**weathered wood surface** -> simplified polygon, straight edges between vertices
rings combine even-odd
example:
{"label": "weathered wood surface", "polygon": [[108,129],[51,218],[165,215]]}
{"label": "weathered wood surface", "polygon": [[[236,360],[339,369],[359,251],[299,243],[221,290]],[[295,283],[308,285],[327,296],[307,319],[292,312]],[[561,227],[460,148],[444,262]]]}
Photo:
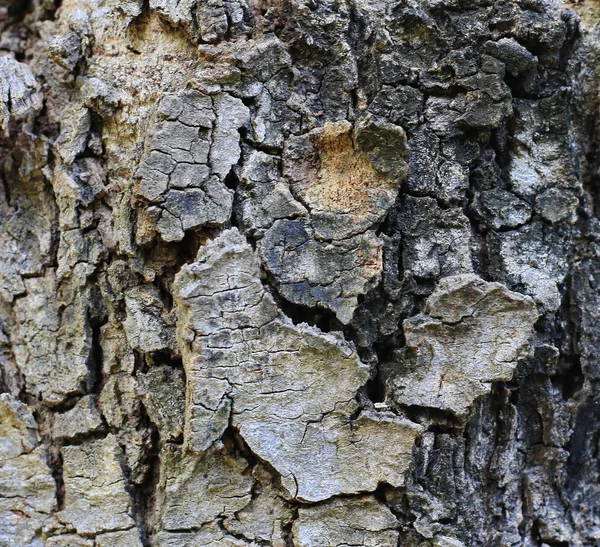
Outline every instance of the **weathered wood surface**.
{"label": "weathered wood surface", "polygon": [[593,0],[251,0],[0,0],[0,547],[416,547],[593,546],[600,545],[600,190],[598,142],[600,4]]}

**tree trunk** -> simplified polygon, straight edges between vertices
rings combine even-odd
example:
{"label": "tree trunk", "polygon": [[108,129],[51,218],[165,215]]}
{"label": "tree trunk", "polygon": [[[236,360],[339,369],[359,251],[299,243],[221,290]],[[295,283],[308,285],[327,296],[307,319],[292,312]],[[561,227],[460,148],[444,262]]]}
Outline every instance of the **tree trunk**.
{"label": "tree trunk", "polygon": [[600,191],[598,141],[599,1],[593,0],[341,0],[0,0],[0,177],[0,546],[97,547],[338,547],[600,546]]}

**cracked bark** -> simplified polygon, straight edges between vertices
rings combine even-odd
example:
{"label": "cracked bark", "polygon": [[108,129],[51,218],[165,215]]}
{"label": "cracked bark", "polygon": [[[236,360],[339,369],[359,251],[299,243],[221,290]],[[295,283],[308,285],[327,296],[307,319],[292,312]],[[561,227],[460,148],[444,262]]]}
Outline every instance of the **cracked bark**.
{"label": "cracked bark", "polygon": [[599,8],[595,0],[61,0],[0,1],[0,547],[164,547],[342,547],[594,546],[600,541],[599,410],[600,200],[598,173]]}

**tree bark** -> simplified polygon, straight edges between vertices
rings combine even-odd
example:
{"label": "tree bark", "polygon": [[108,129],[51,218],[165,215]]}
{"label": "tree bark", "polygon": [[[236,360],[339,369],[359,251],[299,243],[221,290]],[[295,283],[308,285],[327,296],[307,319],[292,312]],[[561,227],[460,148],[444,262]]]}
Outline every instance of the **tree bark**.
{"label": "tree bark", "polygon": [[600,321],[600,192],[598,142],[599,36],[597,0],[103,0],[0,0],[0,396],[0,546],[96,547],[593,546],[600,544]]}

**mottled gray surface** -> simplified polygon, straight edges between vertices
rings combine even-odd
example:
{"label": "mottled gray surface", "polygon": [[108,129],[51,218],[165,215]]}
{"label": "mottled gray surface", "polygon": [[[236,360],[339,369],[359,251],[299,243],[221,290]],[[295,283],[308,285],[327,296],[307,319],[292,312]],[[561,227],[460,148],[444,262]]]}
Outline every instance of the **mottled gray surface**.
{"label": "mottled gray surface", "polygon": [[400,405],[412,405],[446,410],[464,418],[475,399],[490,391],[492,382],[510,380],[519,360],[532,357],[533,326],[538,317],[533,301],[529,298],[509,291],[500,283],[486,283],[474,274],[445,277],[427,301],[424,313],[409,318],[403,322],[406,345],[398,361],[389,365],[388,387],[390,400]]}
{"label": "mottled gray surface", "polygon": [[10,547],[389,547],[592,547],[600,541],[599,404],[600,211],[598,169],[599,8],[592,0],[149,0],[0,0],[0,546]]}
{"label": "mottled gray surface", "polygon": [[[260,280],[259,262],[246,240],[235,228],[225,232],[199,251],[196,262],[182,268],[175,281],[175,296],[178,312],[178,336],[188,383],[185,443],[192,451],[203,452],[219,440],[229,426],[233,426],[255,454],[280,472],[282,485],[290,497],[315,502],[337,495],[374,490],[380,482],[402,487],[414,440],[421,431],[419,426],[390,414],[360,410],[354,395],[368,380],[368,369],[358,358],[353,347],[339,336],[327,335],[305,324],[296,325],[280,314],[270,294],[266,292]],[[316,467],[310,459],[317,454],[321,464]]]}
{"label": "mottled gray surface", "polygon": [[303,508],[299,510],[298,520],[294,523],[293,531],[294,543],[300,547],[328,547],[334,545],[362,545],[366,547],[375,547],[396,545],[398,540],[398,532],[396,528],[396,518],[387,507],[374,499],[358,497],[350,500],[339,499],[311,508]]}

